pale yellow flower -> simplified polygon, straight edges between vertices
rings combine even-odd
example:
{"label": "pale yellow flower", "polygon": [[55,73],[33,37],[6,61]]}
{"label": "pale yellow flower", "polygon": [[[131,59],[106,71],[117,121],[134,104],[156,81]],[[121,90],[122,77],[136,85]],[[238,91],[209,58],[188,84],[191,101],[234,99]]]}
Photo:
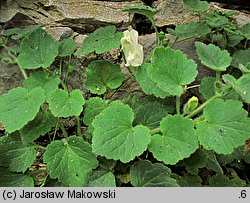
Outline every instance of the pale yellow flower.
{"label": "pale yellow flower", "polygon": [[136,67],[140,66],[143,62],[143,46],[139,44],[138,43],[138,33],[137,31],[132,29],[133,30],[130,30],[124,31],[124,36],[121,40],[122,48],[124,55],[126,63],[125,66],[131,66]]}

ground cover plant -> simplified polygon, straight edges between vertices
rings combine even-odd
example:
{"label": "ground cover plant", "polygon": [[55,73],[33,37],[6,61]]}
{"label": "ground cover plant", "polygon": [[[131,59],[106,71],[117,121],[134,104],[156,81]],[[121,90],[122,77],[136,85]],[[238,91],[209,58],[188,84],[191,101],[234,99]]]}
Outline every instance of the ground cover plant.
{"label": "ground cover plant", "polygon": [[[23,86],[14,88],[0,97],[0,120],[6,132],[0,138],[0,186],[86,186],[90,187],[103,186],[107,187],[118,186],[150,187],[165,186],[173,187],[180,186],[249,186],[250,154],[249,150],[250,128],[249,108],[250,98],[250,51],[248,46],[250,23],[239,28],[231,17],[238,11],[224,12],[209,10],[207,2],[196,0],[184,0],[184,6],[199,15],[199,21],[179,25],[172,29],[159,31],[154,22],[153,17],[159,11],[144,5],[123,8],[125,12],[143,14],[151,21],[156,33],[156,45],[148,58],[144,59],[143,47],[138,42],[138,32],[132,28],[120,33],[111,25],[97,29],[84,40],[82,47],[78,48],[72,38],[56,41],[40,26],[34,26],[23,29],[14,28],[4,31],[0,39],[0,44],[9,54],[1,56],[2,62],[18,65],[24,76]],[[102,54],[119,47],[123,55],[125,67],[129,70],[129,74],[124,75],[120,64],[105,60],[96,60],[89,63],[86,72],[87,78],[84,86],[91,92],[90,96],[86,96],[80,89],[69,90],[66,79],[70,77],[75,68],[71,62],[72,58],[85,56],[91,53]],[[192,38],[196,38],[195,48],[203,69],[214,70],[214,77],[204,77],[198,85],[196,79],[198,72],[197,63],[179,50],[171,49],[175,44]],[[132,78],[135,79],[144,93],[144,97],[134,96],[114,100],[114,94]],[[68,119],[74,120],[73,130],[66,127],[63,122]],[[200,97],[188,94],[191,88],[198,88]],[[9,40],[17,40],[21,46],[9,46]],[[169,40],[167,32],[175,37],[173,41]],[[181,100],[184,96],[188,97],[186,101]],[[62,78],[62,72],[67,76]]]}

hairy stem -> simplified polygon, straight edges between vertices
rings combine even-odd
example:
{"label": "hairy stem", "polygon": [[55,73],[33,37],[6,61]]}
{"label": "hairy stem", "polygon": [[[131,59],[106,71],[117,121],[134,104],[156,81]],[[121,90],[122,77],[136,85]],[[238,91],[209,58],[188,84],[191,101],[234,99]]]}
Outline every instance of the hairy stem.
{"label": "hairy stem", "polygon": [[178,96],[176,96],[176,112],[179,116],[180,114],[180,97]]}
{"label": "hairy stem", "polygon": [[68,138],[68,134],[64,127],[64,126],[61,121],[59,121],[59,125],[62,131],[65,138]]}
{"label": "hairy stem", "polygon": [[46,151],[46,147],[45,147],[38,145],[35,144],[35,148],[44,150],[45,151]]}
{"label": "hairy stem", "polygon": [[206,102],[201,105],[196,109],[188,115],[184,117],[189,118],[190,118],[196,115],[197,114],[204,108],[209,104],[214,101],[214,100],[223,96],[223,95],[218,93],[212,97],[206,101]]}
{"label": "hairy stem", "polygon": [[112,98],[116,93],[120,88],[121,90],[121,86],[122,88],[129,80],[132,76],[133,75],[130,75],[126,77],[120,86],[112,91],[107,97],[107,98],[111,100]]}
{"label": "hairy stem", "polygon": [[219,82],[221,78],[220,79],[221,75],[221,72],[220,71],[216,71],[216,82]]}
{"label": "hairy stem", "polygon": [[157,128],[151,130],[150,133],[151,134],[155,134],[161,131],[159,126],[158,128],[157,126]]}
{"label": "hairy stem", "polygon": [[148,19],[151,21],[153,29],[155,30],[156,34],[156,45],[159,45],[159,39],[158,30],[154,20],[152,18]]}
{"label": "hairy stem", "polygon": [[82,136],[81,127],[81,125],[80,120],[78,116],[75,116],[77,123],[77,132],[78,136]]}

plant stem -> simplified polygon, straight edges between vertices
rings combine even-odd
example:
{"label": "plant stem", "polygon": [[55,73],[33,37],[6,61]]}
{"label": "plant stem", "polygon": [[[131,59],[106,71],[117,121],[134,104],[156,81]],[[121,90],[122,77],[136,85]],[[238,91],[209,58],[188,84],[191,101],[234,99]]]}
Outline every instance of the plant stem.
{"label": "plant stem", "polygon": [[161,132],[160,127],[153,129],[150,131],[150,134],[154,134],[160,132],[160,130]]}
{"label": "plant stem", "polygon": [[219,82],[220,80],[221,72],[220,71],[216,71],[216,82]]}
{"label": "plant stem", "polygon": [[178,96],[176,96],[176,112],[179,116],[180,114],[180,97]]}
{"label": "plant stem", "polygon": [[46,151],[46,147],[41,146],[39,145],[35,145],[35,148],[38,148],[43,150]]}
{"label": "plant stem", "polygon": [[156,33],[156,45],[160,45],[157,43],[159,43],[159,39],[157,38],[159,38],[158,34],[158,30],[156,25],[153,19],[152,18],[148,19],[151,21],[152,25],[152,26],[154,29]]}
{"label": "plant stem", "polygon": [[59,75],[61,78],[62,68],[62,58],[60,58],[59,69]]}
{"label": "plant stem", "polygon": [[190,118],[197,114],[198,113],[205,107],[216,99],[223,96],[223,95],[218,93],[212,97],[206,101],[206,102],[201,105],[196,109],[188,115],[184,117],[189,118]]}
{"label": "plant stem", "polygon": [[64,127],[64,126],[61,121],[59,121],[59,125],[62,131],[65,138],[68,138],[68,134]]}
{"label": "plant stem", "polygon": [[25,80],[27,79],[27,75],[24,69],[19,66],[18,66],[20,69],[22,73]]}
{"label": "plant stem", "polygon": [[53,137],[53,142],[55,139],[56,133],[58,129],[58,125],[59,123],[58,122],[60,121],[57,121],[54,132]]}
{"label": "plant stem", "polygon": [[78,136],[82,136],[81,127],[81,125],[80,120],[78,116],[75,116],[77,123],[77,132]]}
{"label": "plant stem", "polygon": [[119,89],[127,83],[132,76],[133,75],[128,75],[130,76],[127,76],[120,86],[111,92],[107,97],[107,98],[111,100],[112,98]]}

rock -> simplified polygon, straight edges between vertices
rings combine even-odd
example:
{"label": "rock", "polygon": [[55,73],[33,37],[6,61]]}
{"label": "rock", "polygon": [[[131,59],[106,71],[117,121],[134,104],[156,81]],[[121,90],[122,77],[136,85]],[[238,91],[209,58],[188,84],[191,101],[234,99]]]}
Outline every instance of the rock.
{"label": "rock", "polygon": [[193,21],[194,20],[198,20],[198,16],[195,14],[183,8],[183,0],[160,0],[153,2],[153,7],[161,11],[153,17],[156,22],[156,24],[158,27],[162,27],[168,25],[174,25],[181,24],[187,22]]}
{"label": "rock", "polygon": [[80,35],[77,35],[74,39],[78,47],[82,47],[81,46],[83,42],[86,38],[88,35],[84,35],[78,34]]}
{"label": "rock", "polygon": [[19,13],[26,15],[32,19],[38,24],[44,24],[50,27],[56,27],[54,26],[62,27],[67,26],[79,30],[83,32],[91,32],[98,27],[108,24],[114,24],[118,27],[122,28],[127,26],[132,22],[133,15],[127,13],[122,11],[123,8],[128,5],[137,5],[143,3],[139,0],[125,1],[116,2],[118,1],[109,1],[87,0],[66,0],[68,1],[60,0],[24,0],[14,1],[8,0],[1,5],[0,12],[0,22],[4,23],[9,20],[15,15]]}
{"label": "rock", "polygon": [[68,27],[54,27],[50,28],[46,28],[47,33],[51,35],[54,39],[58,40],[67,38],[71,37],[73,33],[74,33],[72,29]]}

